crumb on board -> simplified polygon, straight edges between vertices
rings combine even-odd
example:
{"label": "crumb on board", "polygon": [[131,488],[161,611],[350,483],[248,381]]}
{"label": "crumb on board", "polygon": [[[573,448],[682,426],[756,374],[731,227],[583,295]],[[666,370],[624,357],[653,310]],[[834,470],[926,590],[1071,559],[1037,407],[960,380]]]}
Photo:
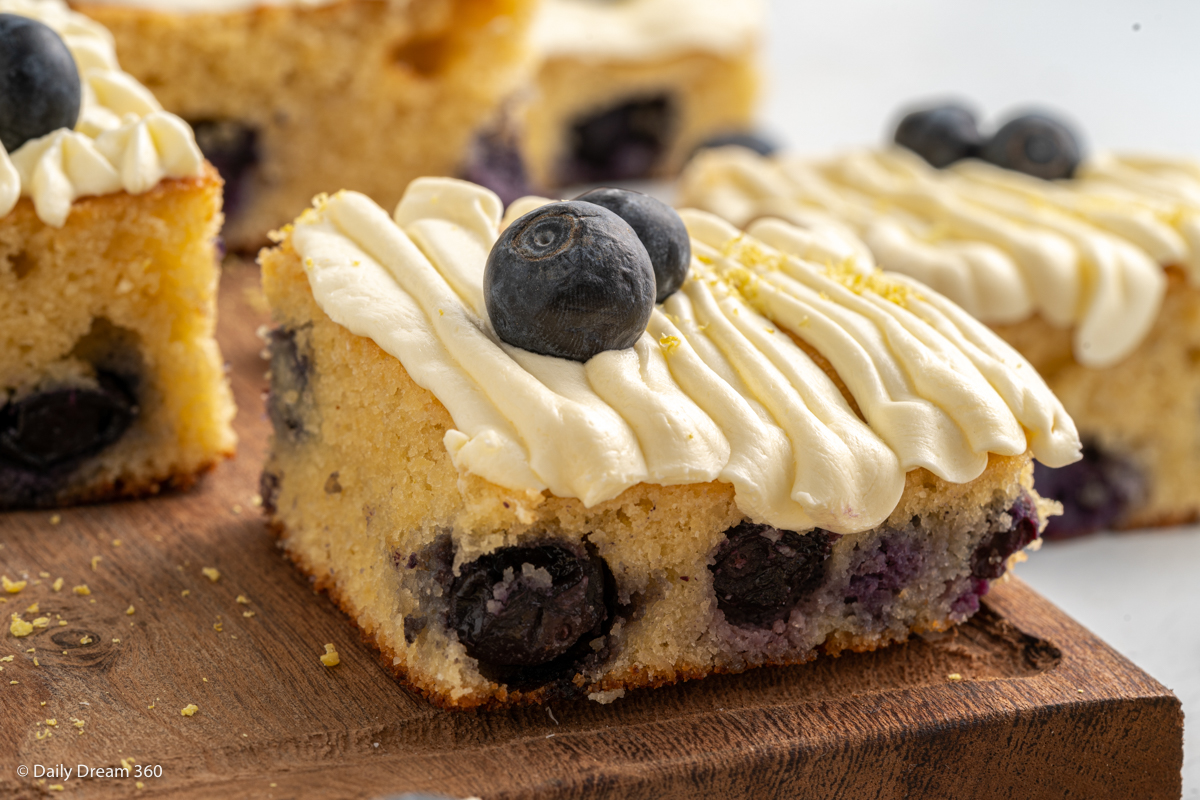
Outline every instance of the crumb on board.
{"label": "crumb on board", "polygon": [[216,568],[210,567],[204,567],[201,571],[204,576],[208,578],[212,582],[217,582],[220,578],[220,573]]}
{"label": "crumb on board", "polygon": [[45,724],[52,727],[57,726],[57,721],[55,718],[45,719]]}
{"label": "crumb on board", "polygon": [[29,606],[25,609],[25,613],[31,613],[35,614],[40,611],[39,604],[35,602]]}
{"label": "crumb on board", "polygon": [[94,641],[91,636],[85,635],[80,639],[80,645],[86,645],[91,643]]}
{"label": "crumb on board", "polygon": [[340,658],[333,644],[328,642],[325,646],[325,653],[319,657],[321,662],[327,667],[336,667],[340,662]]}
{"label": "crumb on board", "polygon": [[257,613],[252,610],[247,610],[242,613],[243,618],[250,618],[255,616]]}
{"label": "crumb on board", "polygon": [[102,556],[97,555],[92,557],[90,562],[92,571],[96,573],[99,562],[103,560]]}
{"label": "crumb on board", "polygon": [[64,584],[64,580],[61,576],[53,582],[52,587],[53,591],[57,592],[61,590]]}
{"label": "crumb on board", "polygon": [[17,638],[22,638],[32,633],[34,629],[32,624],[23,620],[20,615],[15,613],[11,615],[10,633]]}
{"label": "crumb on board", "polygon": [[53,734],[49,729],[43,729],[37,731],[35,735],[36,740],[41,741],[46,740],[44,739],[52,738]]}
{"label": "crumb on board", "polygon": [[6,574],[0,577],[0,584],[7,593],[12,594],[16,594],[23,590],[27,584],[26,580],[11,581]]}
{"label": "crumb on board", "polygon": [[91,594],[90,588],[85,584],[74,586],[72,591],[77,595],[82,596],[86,596]]}
{"label": "crumb on board", "polygon": [[135,606],[131,605],[126,609],[125,614],[131,616],[135,614]]}
{"label": "crumb on board", "polygon": [[0,657],[0,662],[12,662],[16,658],[12,655],[7,655],[9,656]]}
{"label": "crumb on board", "polygon": [[188,597],[190,594],[190,590],[189,590],[184,589],[181,593],[181,597]]}
{"label": "crumb on board", "polygon": [[50,525],[56,525],[60,524],[62,519],[61,515],[56,513],[52,515],[49,519]]}
{"label": "crumb on board", "polygon": [[251,601],[244,595],[239,594],[236,599],[236,602],[240,604],[246,605],[250,604]]}
{"label": "crumb on board", "polygon": [[946,676],[947,680],[954,682],[959,682],[963,680],[963,676],[959,673],[951,673]]}
{"label": "crumb on board", "polygon": [[198,706],[194,704],[189,704],[183,708],[180,712],[182,716],[192,717],[199,709]]}
{"label": "crumb on board", "polygon": [[223,632],[223,625],[220,621],[213,624],[213,628],[217,633]]}
{"label": "crumb on board", "polygon": [[122,544],[122,540],[118,539],[113,539],[112,542],[112,546],[115,547],[120,547]]}
{"label": "crumb on board", "polygon": [[135,782],[135,788],[140,790],[144,788],[144,783],[140,781],[136,781],[138,782]]}

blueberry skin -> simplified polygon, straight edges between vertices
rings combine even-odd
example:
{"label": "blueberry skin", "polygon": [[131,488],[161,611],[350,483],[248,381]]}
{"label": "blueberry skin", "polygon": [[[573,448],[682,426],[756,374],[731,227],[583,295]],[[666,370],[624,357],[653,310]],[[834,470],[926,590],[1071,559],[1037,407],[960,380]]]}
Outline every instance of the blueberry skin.
{"label": "blueberry skin", "polygon": [[[450,589],[449,623],[471,656],[492,667],[538,666],[566,654],[584,635],[600,636],[600,625],[608,618],[603,562],[596,556],[578,555],[559,545],[504,547],[462,566]],[[525,564],[535,568],[542,578],[525,575]]]}
{"label": "blueberry skin", "polygon": [[700,144],[694,152],[698,152],[705,149],[711,149],[729,146],[738,146],[749,149],[765,157],[771,156],[778,152],[779,146],[776,142],[760,134],[749,132],[732,132],[711,137]]}
{"label": "blueberry skin", "polygon": [[486,308],[497,335],[506,343],[537,353],[584,362],[602,351],[631,348],[644,331],[653,309],[656,287],[650,256],[630,225],[609,210],[591,203],[570,201],[550,204],[522,216],[505,230],[493,247],[486,265],[483,283]]}
{"label": "blueberry skin", "polygon": [[82,95],[80,78],[74,59],[60,36],[44,23],[25,17],[6,13],[0,15],[0,139],[8,153],[12,153],[28,141],[62,128],[73,129],[79,117]]}
{"label": "blueberry skin", "polygon": [[768,627],[775,621],[786,618],[795,606],[825,583],[826,563],[836,536],[820,529],[815,529],[805,534],[776,529],[768,525],[742,522],[726,531],[726,539],[718,548],[710,568],[718,607],[731,624],[743,627]]}
{"label": "blueberry skin", "polygon": [[40,393],[0,406],[0,461],[38,472],[48,472],[60,468],[73,468],[118,440],[136,419],[139,410],[128,386],[119,377],[103,372],[98,374],[96,388],[61,388]]}
{"label": "blueberry skin", "polygon": [[1081,147],[1078,139],[1068,126],[1049,115],[1033,113],[1015,118],[1003,125],[983,148],[982,157],[992,164],[1046,180],[1071,178],[1081,161]]}
{"label": "blueberry skin", "polygon": [[941,106],[913,111],[905,115],[897,126],[893,137],[895,143],[915,152],[936,168],[944,168],[957,161],[978,155],[983,141],[978,129],[974,114],[968,109],[960,105],[949,104]]}
{"label": "blueberry skin", "polygon": [[653,197],[641,193],[615,188],[600,188],[578,196],[575,200],[592,203],[608,209],[626,221],[633,229],[649,254],[656,281],[656,303],[660,303],[680,288],[686,277],[691,258],[690,237],[682,220],[674,209]]}

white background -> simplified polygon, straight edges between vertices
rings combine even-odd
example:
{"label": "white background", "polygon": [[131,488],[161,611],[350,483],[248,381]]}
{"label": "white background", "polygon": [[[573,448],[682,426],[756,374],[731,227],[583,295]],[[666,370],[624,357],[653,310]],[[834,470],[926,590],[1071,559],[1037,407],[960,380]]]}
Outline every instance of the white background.
{"label": "white background", "polygon": [[[768,30],[766,128],[792,150],[815,154],[849,146],[877,144],[889,134],[900,106],[923,98],[953,96],[970,101],[987,122],[1029,105],[1058,109],[1073,119],[1090,147],[1200,155],[1200,0],[1137,2],[1110,0],[823,0],[773,0]],[[1186,716],[1184,800],[1200,799],[1200,528],[1189,527],[1170,531],[1097,536],[1087,540],[1046,546],[1018,570],[1021,577],[1180,696]]]}

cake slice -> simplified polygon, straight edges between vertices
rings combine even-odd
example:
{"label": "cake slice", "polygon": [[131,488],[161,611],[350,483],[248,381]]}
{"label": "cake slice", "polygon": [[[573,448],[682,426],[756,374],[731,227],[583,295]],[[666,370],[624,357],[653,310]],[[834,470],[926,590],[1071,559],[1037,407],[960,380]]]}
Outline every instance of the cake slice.
{"label": "cake slice", "polygon": [[[489,190],[447,178],[412,182],[393,216],[356,192],[320,198],[260,260],[276,327],[269,336],[271,451],[261,480],[265,508],[289,555],[340,604],[408,684],[447,708],[498,706],[580,694],[605,703],[629,690],[762,665],[804,663],[820,653],[872,649],[969,618],[989,586],[1037,536],[1051,508],[1032,490],[1032,457],[1060,466],[1077,457],[1079,445],[1072,422],[1029,365],[998,338],[942,297],[906,278],[845,261],[831,267],[783,254],[804,233],[776,221],[747,236],[707,213],[684,212],[685,225],[644,196],[610,191],[565,204],[526,198],[508,211]],[[826,260],[831,250],[810,241],[809,256]]]}
{"label": "cake slice", "polygon": [[[883,268],[906,273],[934,287],[990,326],[1035,366],[1078,424],[1084,443],[1083,460],[1063,470],[1038,467],[1038,489],[1065,506],[1064,514],[1051,522],[1046,537],[1068,537],[1103,529],[1175,524],[1200,517],[1200,367],[1195,356],[1200,346],[1200,164],[1180,159],[1101,154],[1080,160],[1078,147],[1063,126],[1040,114],[1022,117],[997,132],[992,143],[1048,130],[1062,143],[1067,172],[1039,178],[1036,164],[1011,164],[995,153],[985,162],[982,138],[962,134],[962,109],[933,109],[947,133],[908,142],[926,157],[901,147],[843,153],[829,158],[765,157],[738,147],[700,153],[682,177],[679,202],[713,212],[740,226],[772,216],[820,231],[835,225],[857,232]],[[1057,144],[1046,143],[1047,153],[1059,153]]]}
{"label": "cake slice", "polygon": [[460,175],[473,164],[475,139],[491,130],[504,100],[523,80],[530,54],[525,37],[535,0],[320,0],[313,2],[170,0],[74,0],[74,6],[111,29],[124,68],[152,89],[166,108],[193,124],[202,150],[227,181],[225,241],[232,250],[254,250],[267,242],[267,232],[286,223],[318,193],[333,185],[361,191],[390,206],[397,202],[405,184],[419,175]]}
{"label": "cake slice", "polygon": [[547,0],[536,18],[532,39],[540,64],[521,107],[521,149],[532,185],[546,187],[637,178],[674,176],[697,147],[715,137],[752,131],[759,89],[758,48],[766,7],[760,0],[625,0],[616,3],[587,0]]}
{"label": "cake slice", "polygon": [[213,333],[218,272],[215,240],[221,219],[221,179],[202,157],[185,122],[162,110],[148,91],[120,70],[105,29],[54,0],[0,0],[0,55],[6,75],[33,75],[32,83],[0,82],[0,104],[11,112],[0,121],[5,147],[0,149],[0,508],[46,507],[154,493],[165,487],[183,487],[234,451],[233,402]]}

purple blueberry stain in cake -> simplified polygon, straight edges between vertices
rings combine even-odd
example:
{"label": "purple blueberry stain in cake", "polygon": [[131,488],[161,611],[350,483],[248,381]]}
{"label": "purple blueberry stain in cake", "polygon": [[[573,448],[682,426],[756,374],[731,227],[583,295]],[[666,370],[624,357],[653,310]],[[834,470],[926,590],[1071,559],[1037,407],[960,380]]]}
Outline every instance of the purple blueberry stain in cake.
{"label": "purple blueberry stain in cake", "polygon": [[558,545],[504,547],[460,567],[460,573],[451,586],[448,621],[471,656],[490,666],[504,668],[541,666],[565,655],[585,636],[597,637],[603,634],[602,625],[609,617],[603,561],[594,555],[577,553]]}
{"label": "purple blueberry stain in cake", "polygon": [[630,225],[608,209],[588,202],[572,201],[548,204],[520,217],[503,232],[489,253],[482,282],[487,314],[498,337],[509,344],[535,353],[584,362],[603,351],[630,348],[642,336],[655,306],[656,279],[648,252]]}
{"label": "purple blueberry stain in cake", "polygon": [[1007,519],[1007,523],[995,522],[976,548],[971,560],[971,575],[982,580],[991,580],[1001,577],[1007,569],[1008,559],[1038,538],[1039,517],[1034,501],[1028,493],[1023,492],[1020,496],[1000,519]]}
{"label": "purple blueberry stain in cake", "polygon": [[802,534],[761,524],[743,522],[726,531],[725,540],[718,546],[710,570],[718,606],[729,623],[740,626],[768,627],[787,618],[791,610],[822,585],[826,575],[826,565],[835,535],[819,529]]}
{"label": "purple blueberry stain in cake", "polygon": [[82,86],[77,66],[71,53],[60,35],[42,22],[22,15],[3,13],[0,17],[0,141],[8,153],[13,153],[27,142],[60,129],[73,129],[78,119],[82,102]]}
{"label": "purple blueberry stain in cake", "polygon": [[1132,460],[1105,449],[1092,441],[1083,441],[1082,460],[1056,470],[1035,462],[1034,473],[1035,486],[1042,496],[1063,503],[1062,516],[1051,517],[1044,533],[1045,538],[1051,540],[1072,538],[1105,529],[1121,523],[1131,510],[1145,501],[1149,488],[1146,473]]}
{"label": "purple blueberry stain in cake", "polygon": [[851,572],[844,598],[846,604],[856,604],[870,617],[878,617],[898,594],[920,574],[925,565],[926,556],[915,536],[897,532],[881,536],[872,547],[860,551]]}
{"label": "purple blueberry stain in cake", "polygon": [[311,373],[311,360],[307,349],[298,342],[299,329],[276,328],[269,333],[267,339],[267,350],[270,361],[270,388],[267,400],[267,410],[277,438],[293,443],[298,443],[310,435],[306,425],[307,410],[312,406],[309,385]]}
{"label": "purple blueberry stain in cake", "polygon": [[659,166],[674,137],[677,121],[676,105],[668,95],[655,95],[631,100],[575,122],[569,132],[567,146],[568,157],[562,166],[560,178],[564,183],[633,179],[650,176]]}
{"label": "purple blueberry stain in cake", "polygon": [[463,174],[464,179],[489,189],[496,193],[506,207],[519,198],[539,193],[531,183],[515,137],[502,131],[488,131],[478,135],[472,145]]}
{"label": "purple blueberry stain in cake", "polygon": [[224,195],[224,212],[227,218],[234,219],[246,204],[252,175],[260,160],[259,136],[256,129],[234,120],[219,119],[191,121],[197,144],[203,154],[217,170],[225,182]]}

